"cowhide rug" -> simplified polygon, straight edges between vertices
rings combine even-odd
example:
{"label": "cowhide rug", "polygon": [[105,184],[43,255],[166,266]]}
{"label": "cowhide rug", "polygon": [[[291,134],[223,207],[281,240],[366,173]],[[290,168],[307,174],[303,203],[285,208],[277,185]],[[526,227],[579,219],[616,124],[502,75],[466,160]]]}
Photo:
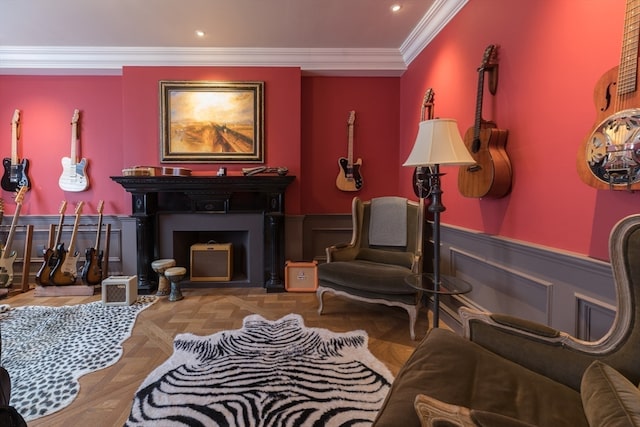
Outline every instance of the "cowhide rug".
{"label": "cowhide rug", "polygon": [[141,296],[132,306],[104,306],[101,301],[86,304],[60,307],[30,306],[12,308],[8,305],[0,305],[1,363],[10,374],[12,387],[10,402],[27,421],[51,414],[70,404],[79,392],[79,376],[113,365],[123,354],[122,342],[130,336],[137,315],[157,299],[152,296]]}
{"label": "cowhide rug", "polygon": [[277,321],[269,321],[258,315],[245,317],[242,329],[222,332],[206,337],[184,334],[177,335],[174,342],[174,354],[147,377],[136,393],[127,426],[290,426],[370,426],[383,402],[393,380],[392,373],[368,351],[368,338],[365,332],[334,333],[326,329],[306,328],[300,315],[290,314]]}

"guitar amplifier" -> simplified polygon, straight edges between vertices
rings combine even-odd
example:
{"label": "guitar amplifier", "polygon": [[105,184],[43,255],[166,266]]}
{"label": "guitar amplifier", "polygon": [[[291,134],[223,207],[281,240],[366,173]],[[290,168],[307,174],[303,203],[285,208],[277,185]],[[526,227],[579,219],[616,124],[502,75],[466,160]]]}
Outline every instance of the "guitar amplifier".
{"label": "guitar amplifier", "polygon": [[317,271],[317,261],[309,262],[301,262],[287,261],[285,264],[285,289],[289,292],[315,292],[318,286]]}
{"label": "guitar amplifier", "polygon": [[233,249],[231,243],[213,244],[215,243],[200,243],[191,245],[190,250],[190,280],[194,282],[215,281],[230,281],[233,274]]}
{"label": "guitar amplifier", "polygon": [[112,305],[116,306],[133,304],[137,299],[137,278],[136,274],[131,276],[110,276],[102,281],[102,301],[104,305]]}

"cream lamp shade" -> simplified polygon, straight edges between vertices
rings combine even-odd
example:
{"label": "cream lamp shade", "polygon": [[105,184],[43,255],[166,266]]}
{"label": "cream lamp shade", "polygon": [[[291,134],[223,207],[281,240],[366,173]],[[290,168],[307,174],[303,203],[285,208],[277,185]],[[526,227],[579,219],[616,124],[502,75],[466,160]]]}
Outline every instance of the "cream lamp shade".
{"label": "cream lamp shade", "polygon": [[461,137],[458,129],[457,122],[453,119],[433,119],[420,122],[417,137],[411,152],[403,166],[457,165],[466,165],[476,163],[466,147]]}

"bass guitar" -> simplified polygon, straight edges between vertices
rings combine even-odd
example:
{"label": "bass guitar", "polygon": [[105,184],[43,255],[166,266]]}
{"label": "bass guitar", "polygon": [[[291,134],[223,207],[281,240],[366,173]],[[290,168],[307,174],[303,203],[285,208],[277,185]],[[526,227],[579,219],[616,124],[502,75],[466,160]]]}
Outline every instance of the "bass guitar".
{"label": "bass guitar", "polygon": [[58,251],[62,232],[67,202],[63,201],[60,207],[59,212],[60,216],[55,238],[52,247],[43,250],[43,263],[37,273],[35,279],[37,284],[43,286],[50,285],[51,283],[49,278],[53,267],[57,264],[61,255]]}
{"label": "bass guitar", "polygon": [[486,198],[499,198],[508,194],[511,188],[512,176],[511,164],[505,149],[508,134],[508,130],[498,129],[494,122],[482,119],[482,110],[485,72],[488,71],[494,74],[490,77],[494,83],[493,92],[495,92],[495,85],[497,72],[496,45],[489,45],[484,52],[482,63],[478,70],[479,75],[474,126],[467,131],[464,138],[465,145],[477,164],[459,167],[458,184],[460,193],[465,197]]}
{"label": "bass guitar", "polygon": [[29,163],[27,159],[22,159],[22,162],[18,160],[17,146],[21,131],[20,120],[20,110],[16,109],[13,116],[12,123],[12,138],[11,157],[3,159],[4,174],[0,180],[0,186],[6,191],[15,192],[22,187],[30,187],[30,182],[27,174],[28,172]]}
{"label": "bass guitar", "polygon": [[70,157],[63,157],[61,162],[63,169],[62,173],[59,179],[59,186],[62,190],[72,192],[78,192],[85,191],[89,186],[89,180],[86,173],[87,163],[86,157],[78,161],[77,150],[78,139],[79,117],[79,110],[75,109],[72,117],[71,128],[71,153]]}
{"label": "bass guitar", "polygon": [[594,89],[594,101],[596,108],[596,116],[595,125],[578,150],[576,167],[578,174],[583,182],[597,189],[627,190],[632,191],[640,189],[640,142],[637,137],[640,127],[640,94],[637,89],[638,65],[638,44],[640,32],[640,0],[627,0],[626,4],[621,58],[619,66],[611,69],[601,76]]}
{"label": "bass guitar", "polygon": [[102,283],[103,273],[102,265],[103,255],[103,251],[100,250],[100,240],[102,231],[103,209],[104,202],[101,199],[98,206],[98,219],[97,232],[95,246],[92,248],[88,248],[85,253],[86,259],[85,264],[83,265],[81,278],[84,284],[89,285],[96,285]]}
{"label": "bass guitar", "polygon": [[49,278],[51,284],[60,286],[63,285],[75,285],[77,278],[77,265],[80,252],[75,250],[77,236],[77,232],[80,220],[83,204],[82,200],[76,208],[75,215],[75,220],[71,237],[68,250],[64,250],[64,243],[60,243],[57,251],[60,255],[58,260],[51,272]]}
{"label": "bass guitar", "polygon": [[360,168],[362,164],[362,160],[359,158],[354,164],[353,159],[353,139],[354,133],[353,129],[355,120],[355,111],[351,111],[347,122],[348,128],[348,157],[342,157],[337,161],[341,169],[336,179],[337,188],[343,191],[357,191],[361,189],[363,182],[360,172]]}
{"label": "bass guitar", "polygon": [[[429,172],[431,171],[430,167],[424,166],[419,166],[414,169],[413,176],[413,186],[414,194],[420,199],[429,197],[431,193],[431,188],[428,179]],[[433,88],[428,88],[424,96],[421,109],[420,121],[430,120],[434,118],[434,100],[435,94]]]}
{"label": "bass guitar", "polygon": [[12,285],[14,276],[13,267],[14,262],[17,256],[17,252],[12,250],[12,244],[14,239],[16,227],[18,222],[23,201],[24,195],[28,189],[28,187],[21,187],[15,198],[16,204],[15,212],[5,245],[2,247],[0,257],[0,286],[5,287],[9,287]]}

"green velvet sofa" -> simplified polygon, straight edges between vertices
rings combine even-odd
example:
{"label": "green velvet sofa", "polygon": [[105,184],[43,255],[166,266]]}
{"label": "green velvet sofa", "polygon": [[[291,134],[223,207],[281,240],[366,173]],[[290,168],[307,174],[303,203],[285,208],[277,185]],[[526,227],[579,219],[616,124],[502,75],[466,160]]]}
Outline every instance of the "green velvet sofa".
{"label": "green velvet sofa", "polygon": [[398,374],[373,426],[493,426],[532,426],[575,427],[640,426],[640,288],[640,215],[633,215],[619,221],[610,234],[610,255],[617,296],[617,311],[611,329],[598,341],[581,341],[563,332],[515,317],[461,309],[464,337],[445,329],[431,329]]}

